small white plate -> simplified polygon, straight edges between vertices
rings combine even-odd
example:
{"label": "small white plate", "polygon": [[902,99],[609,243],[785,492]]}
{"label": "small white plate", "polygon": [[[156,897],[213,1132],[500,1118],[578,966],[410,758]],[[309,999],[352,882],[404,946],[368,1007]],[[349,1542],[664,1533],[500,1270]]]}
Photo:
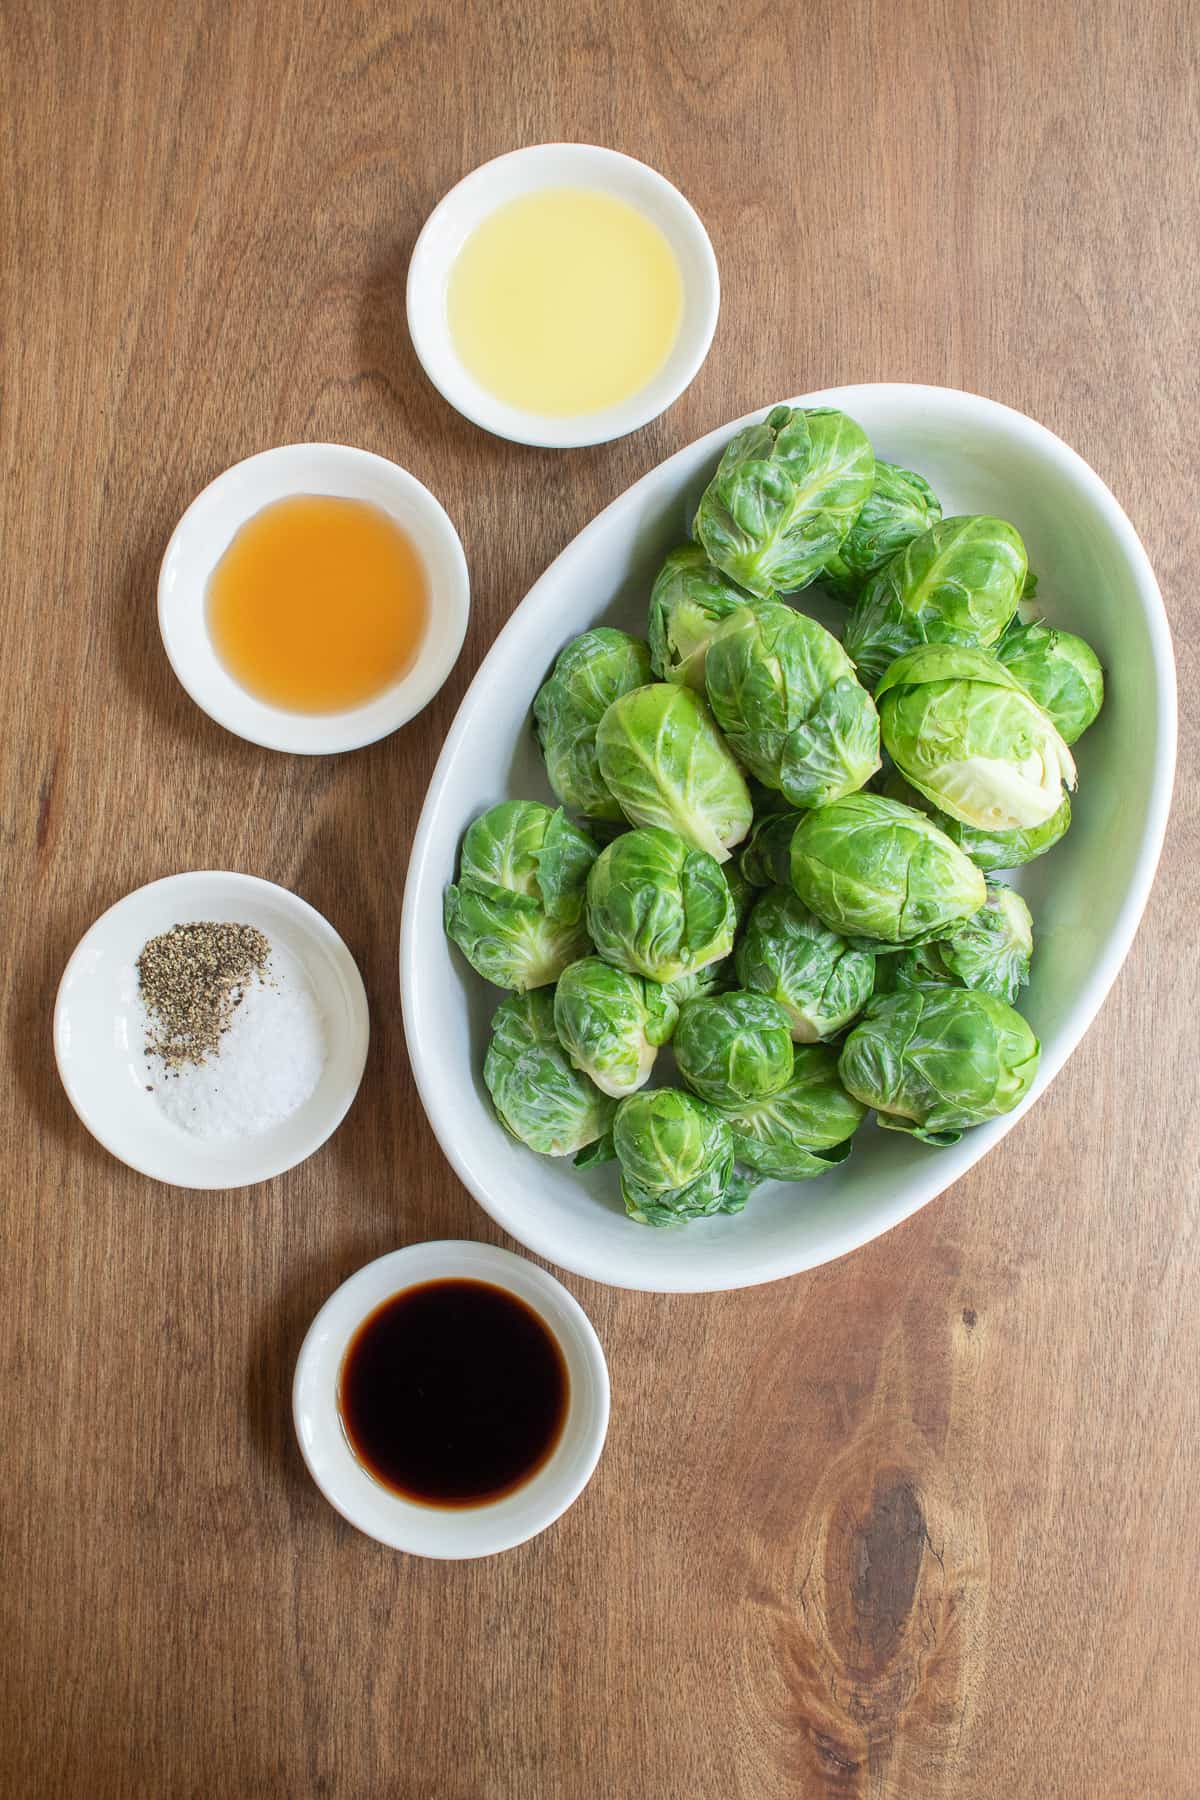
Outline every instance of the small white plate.
{"label": "small white plate", "polygon": [[[448,192],[426,221],[413,250],[407,279],[407,316],[412,343],[429,379],[460,413],[493,434],[521,443],[560,448],[599,444],[622,436],[652,421],[679,397],[702,366],[713,338],[720,306],[719,272],[712,244],[700,219],[685,197],[657,171],[617,151],[587,144],[555,143],[526,147],[501,156],[475,169]],[[627,401],[599,411],[561,418],[524,411],[497,399],[465,369],[454,346],[447,317],[446,294],[451,267],[468,237],[499,206],[526,193],[556,187],[599,189],[633,205],[663,232],[677,259],[683,282],[683,315],[674,346],[660,371]]]}
{"label": "small white plate", "polygon": [[[369,1263],[338,1288],[317,1314],[300,1351],[293,1386],[293,1412],[300,1448],[313,1479],[332,1506],[357,1529],[389,1547],[432,1558],[469,1559],[508,1550],[544,1530],[577,1499],[597,1466],[607,1432],[611,1392],[604,1352],[586,1314],[562,1284],[540,1267],[499,1247],[465,1241],[437,1241],[413,1244]],[[410,1287],[442,1279],[471,1279],[489,1283],[516,1295],[536,1312],[561,1347],[569,1377],[568,1412],[559,1442],[544,1466],[525,1484],[500,1499],[472,1507],[441,1508],[409,1501],[386,1489],[368,1473],[350,1448],[338,1407],[340,1371],[347,1348],[361,1323],[386,1300]]]}
{"label": "small white plate", "polygon": [[[231,732],[262,747],[298,754],[328,754],[351,750],[375,741],[400,727],[426,706],[447,679],[462,646],[469,616],[469,576],[460,539],[444,508],[422,483],[390,460],[365,450],[334,444],[293,444],[264,451],[230,467],[205,488],[184,512],[167,547],[158,579],[158,616],[163,643],[176,676],[198,706]],[[364,705],[334,713],[303,713],[271,706],[242,688],[219,659],[208,630],[205,595],[212,572],[241,526],[270,503],[301,494],[329,495],[371,502],[390,515],[409,535],[424,566],[429,584],[430,620],[412,669],[385,691]]]}
{"label": "small white plate", "polygon": [[[359,971],[340,936],[319,913],[288,889],[240,873],[194,872],[162,879],[134,891],[103,914],[84,936],[68,963],[60,983],[54,1012],[54,1045],[59,1072],[72,1105],[86,1127],[106,1149],[135,1170],[172,1185],[209,1190],[235,1188],[271,1178],[300,1163],[328,1139],[349,1109],[362,1078],[369,1038],[368,1003]],[[252,924],[302,964],[324,1022],[328,1060],[314,1093],[290,1118],[256,1136],[236,1139],[201,1138],[170,1122],[146,1087],[152,1072],[144,1055],[136,960],[147,940],[179,923],[210,921]]]}

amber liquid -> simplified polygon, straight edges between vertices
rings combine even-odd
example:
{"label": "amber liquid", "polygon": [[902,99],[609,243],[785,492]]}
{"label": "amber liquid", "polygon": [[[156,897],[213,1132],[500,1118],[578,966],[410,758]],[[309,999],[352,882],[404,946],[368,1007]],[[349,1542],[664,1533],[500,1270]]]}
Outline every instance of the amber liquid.
{"label": "amber liquid", "polygon": [[207,593],[207,625],[219,658],[236,681],[256,698],[289,711],[315,713],[342,711],[377,698],[413,665],[428,625],[429,603],[426,573],[412,540],[383,510],[367,502],[321,495],[296,495],[265,506],[239,530],[213,572]]}
{"label": "amber liquid", "polygon": [[360,1462],[379,1483],[404,1498],[442,1507],[459,1508],[496,1501],[528,1481],[546,1463],[561,1437],[569,1400],[569,1379],[561,1348],[548,1327],[529,1306],[504,1289],[473,1279],[445,1279],[407,1289],[382,1304],[361,1324],[344,1357],[339,1383],[339,1412],[349,1445]]}

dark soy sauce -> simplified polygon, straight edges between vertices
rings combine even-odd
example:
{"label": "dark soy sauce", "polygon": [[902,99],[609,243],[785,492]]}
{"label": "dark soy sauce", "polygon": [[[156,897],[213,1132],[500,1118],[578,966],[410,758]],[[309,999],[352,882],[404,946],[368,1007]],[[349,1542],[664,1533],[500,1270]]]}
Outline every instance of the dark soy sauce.
{"label": "dark soy sauce", "polygon": [[343,1358],[338,1405],[346,1436],[358,1460],[378,1482],[405,1499],[445,1507],[464,1507],[496,1500],[518,1488],[545,1464],[561,1436],[569,1399],[569,1378],[560,1345],[538,1315],[518,1297],[488,1282],[446,1278],[406,1289],[382,1304],[360,1326]]}

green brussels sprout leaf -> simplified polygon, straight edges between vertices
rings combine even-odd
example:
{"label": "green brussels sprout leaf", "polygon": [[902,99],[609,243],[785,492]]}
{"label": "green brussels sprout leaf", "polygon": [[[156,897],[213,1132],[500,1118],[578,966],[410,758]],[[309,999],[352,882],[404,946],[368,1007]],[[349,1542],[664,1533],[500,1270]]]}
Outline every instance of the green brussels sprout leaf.
{"label": "green brussels sprout leaf", "polygon": [[873,488],[836,555],[827,561],[821,577],[823,585],[837,597],[851,603],[866,581],[910,542],[941,519],[941,505],[929,484],[918,474],[877,458]]}
{"label": "green brussels sprout leaf", "polygon": [[795,410],[779,405],[762,421],[740,431],[727,447],[715,476],[701,498],[693,529],[711,561],[737,584],[761,598],[802,588],[814,579],[828,559],[837,552],[871,491],[876,463],[868,438],[857,423],[836,409]]}
{"label": "green brussels sprout leaf", "polygon": [[1032,922],[1026,902],[1010,888],[989,885],[987,903],[971,918],[961,923],[948,938],[919,947],[891,959],[891,989],[935,984],[957,985],[989,993],[1012,1004],[1029,980],[1033,949]]}
{"label": "green brussels sprout leaf", "polygon": [[731,1129],[736,1159],[763,1177],[793,1182],[819,1176],[849,1156],[851,1138],[866,1114],[866,1107],[845,1090],[839,1077],[836,1053],[816,1044],[796,1048],[792,1076],[782,1087],[761,1100],[719,1110]]}
{"label": "green brussels sprout leaf", "polygon": [[919,943],[946,935],[947,928],[977,911],[987,897],[982,873],[923,813],[877,794],[861,792],[806,814],[791,841],[791,884],[808,910],[830,929],[856,945]]}
{"label": "green brussels sprout leaf", "polygon": [[616,1104],[570,1065],[554,1029],[553,995],[541,990],[503,1001],[492,1019],[492,1035],[484,1066],[484,1079],[500,1121],[511,1135],[541,1154],[560,1156],[572,1154],[600,1140],[612,1128]]}
{"label": "green brussels sprout leaf", "polygon": [[827,1039],[842,1031],[859,1013],[872,995],[877,959],[871,950],[853,950],[843,938],[828,929],[806,909],[791,887],[773,886],[756,902],[735,955],[737,974],[741,987],[768,995],[785,1010],[794,1041],[806,1043]]}
{"label": "green brussels sprout leaf", "polygon": [[880,1124],[943,1147],[957,1141],[965,1129],[1013,1109],[1028,1092],[1037,1070],[1041,1046],[1029,1025],[1010,1005],[990,994],[958,987],[924,986],[876,996],[845,1041],[838,1064],[842,1083],[863,1105],[876,1108]]}
{"label": "green brussels sprout leaf", "polygon": [[995,655],[1048,715],[1066,744],[1073,745],[1097,718],[1104,698],[1104,679],[1101,665],[1093,649],[1080,637],[1033,622],[1008,631],[996,647]]}
{"label": "green brussels sprout leaf", "polygon": [[702,547],[690,542],[670,552],[657,575],[651,591],[648,631],[651,665],[658,680],[684,684],[703,694],[705,661],[709,641],[720,622],[748,602],[748,596],[710,563]]}
{"label": "green brussels sprout leaf", "polygon": [[779,812],[766,814],[756,820],[739,856],[738,866],[741,874],[751,888],[758,889],[790,881],[790,863],[791,843],[802,814],[785,809]]}
{"label": "green brussels sprout leaf", "polygon": [[977,830],[1004,831],[1042,826],[1060,809],[1065,789],[1075,785],[1075,766],[1069,750],[1050,719],[997,657],[964,646],[924,645],[902,656],[888,668],[875,691],[885,746],[903,776],[941,811]]}
{"label": "green brussels sprout leaf", "polygon": [[635,825],[658,826],[677,833],[696,848],[723,862],[750,829],[752,814],[750,796],[740,768],[716,728],[705,702],[690,689],[665,682],[641,687],[621,697],[605,712],[597,731],[596,742],[602,776],[624,813]]}
{"label": "green brussels sprout leaf", "polygon": [[595,749],[596,728],[605,711],[618,696],[651,681],[650,655],[646,644],[615,628],[597,627],[576,638],[561,651],[551,674],[537,694],[533,704],[534,729],[545,760],[550,785],[562,804],[592,819],[620,821],[621,811],[603,781]]}
{"label": "green brussels sprout leaf", "polygon": [[1016,529],[1006,522],[992,517],[968,515],[945,519],[909,542],[874,575],[862,591],[848,619],[843,640],[863,684],[872,690],[891,662],[920,643],[952,643],[985,648],[998,640],[1015,613],[1027,570],[1025,547]]}
{"label": "green brussels sprout leaf", "polygon": [[588,931],[600,956],[619,967],[659,982],[676,981],[726,957],[732,948],[735,925],[734,905],[723,871],[713,858],[692,848],[678,834],[657,828],[642,828],[620,836],[602,852],[592,868],[587,887]]}
{"label": "green brussels sprout leaf", "polygon": [[767,787],[780,789],[793,807],[813,807],[859,789],[880,766],[879,723],[871,698],[857,681],[851,662],[834,636],[809,617],[779,603],[765,603],[754,611],[744,608],[731,615],[714,633],[706,660],[706,686],[713,714],[740,761]]}
{"label": "green brussels sprout leaf", "polygon": [[788,1015],[779,1004],[765,995],[744,991],[734,991],[707,998],[693,999],[682,1008],[673,1041],[677,1066],[685,1083],[705,1100],[725,1107],[766,1098],[790,1078],[793,1065],[793,1049]]}

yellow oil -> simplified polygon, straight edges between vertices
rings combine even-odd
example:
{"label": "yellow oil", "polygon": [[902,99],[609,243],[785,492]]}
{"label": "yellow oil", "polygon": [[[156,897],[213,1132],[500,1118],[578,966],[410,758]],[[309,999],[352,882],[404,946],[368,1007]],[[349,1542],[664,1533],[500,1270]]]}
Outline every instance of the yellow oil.
{"label": "yellow oil", "polygon": [[209,632],[219,657],[235,680],[258,699],[291,711],[317,713],[343,711],[376,698],[412,666],[428,625],[429,605],[425,568],[412,541],[385,511],[367,502],[321,495],[296,495],[265,506],[238,531],[210,577],[206,601]]}
{"label": "yellow oil", "polygon": [[683,282],[676,256],[660,229],[632,205],[605,192],[552,187],[507,202],[482,221],[466,241],[452,266],[446,296],[451,337],[462,363],[493,396],[522,410],[560,417],[581,415],[621,403],[646,385],[664,364],[676,340],[683,308]]}

